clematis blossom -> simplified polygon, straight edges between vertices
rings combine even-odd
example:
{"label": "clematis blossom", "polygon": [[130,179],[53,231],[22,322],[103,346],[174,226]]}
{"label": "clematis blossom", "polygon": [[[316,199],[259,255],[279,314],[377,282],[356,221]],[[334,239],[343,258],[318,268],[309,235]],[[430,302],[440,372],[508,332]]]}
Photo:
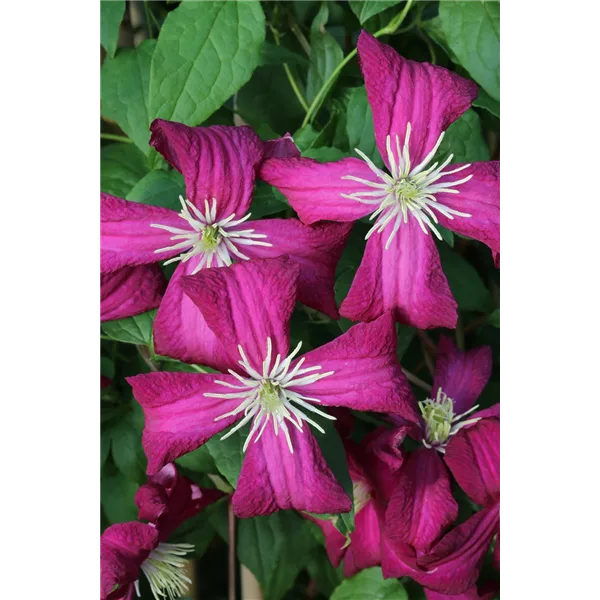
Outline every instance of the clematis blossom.
{"label": "clematis blossom", "polygon": [[223,354],[220,344],[193,303],[184,293],[181,284],[182,278],[208,268],[225,266],[255,258],[277,257],[285,253],[300,264],[299,301],[334,318],[339,317],[333,290],[335,268],[349,233],[350,224],[324,223],[309,227],[294,219],[270,219],[251,221],[249,210],[257,170],[264,156],[295,156],[299,152],[289,136],[263,144],[250,127],[191,127],[158,119],[152,123],[150,142],[185,179],[187,198],[180,197],[181,211],[131,202],[105,194],[101,195],[101,271],[111,273],[121,268],[162,262],[178,264],[167,288],[154,322],[155,352],[187,362],[203,364],[217,369],[225,367],[217,358]]}
{"label": "clematis blossom", "polygon": [[175,529],[184,521],[193,516],[225,494],[213,489],[202,489],[188,479],[179,475],[174,464],[168,464],[139,488],[134,500],[139,508],[139,518],[150,523],[131,522],[112,525],[105,530],[101,537],[101,600],[133,600],[135,594],[139,595],[139,582],[140,572],[146,576],[155,600],[167,597],[176,598],[184,595],[190,580],[184,573],[185,562],[183,557],[193,550],[193,546],[185,543],[173,544],[166,541]]}
{"label": "clematis blossom", "polygon": [[339,310],[343,316],[356,321],[369,321],[392,309],[397,320],[421,329],[456,326],[457,306],[448,284],[433,237],[442,238],[437,225],[482,242],[490,247],[497,264],[499,249],[499,163],[495,161],[451,165],[453,154],[440,161],[436,156],[447,128],[468,109],[478,92],[475,84],[441,67],[404,59],[394,50],[364,31],[359,36],[357,47],[369,103],[372,109],[376,144],[387,171],[379,168],[359,149],[355,150],[362,159],[350,158],[323,164],[309,158],[271,158],[262,164],[260,177],[283,192],[304,223],[310,224],[325,220],[350,222],[369,216],[374,223],[368,233],[365,253],[348,294]]}
{"label": "clematis blossom", "polygon": [[167,285],[165,276],[157,265],[142,265],[134,267],[125,267],[112,272],[101,274],[101,321],[120,319],[136,315],[158,307]]}
{"label": "clematis blossom", "polygon": [[298,291],[300,266],[288,256],[234,264],[231,268],[204,270],[182,281],[187,295],[197,306],[213,333],[222,343],[225,373],[209,374],[157,372],[128,378],[135,397],[145,412],[145,425],[142,441],[148,461],[147,473],[155,473],[172,460],[194,450],[225,429],[232,427],[221,439],[249,424],[243,449],[245,454],[233,501],[234,512],[241,517],[269,514],[277,510],[293,508],[320,514],[348,512],[353,504],[332,473],[309,426],[326,433],[315,418],[336,419],[322,409],[333,406],[397,414],[415,424],[418,417],[411,400],[412,392],[396,358],[396,337],[392,314],[387,313],[370,324],[358,324],[330,343],[299,356],[302,342],[290,351],[289,322]]}

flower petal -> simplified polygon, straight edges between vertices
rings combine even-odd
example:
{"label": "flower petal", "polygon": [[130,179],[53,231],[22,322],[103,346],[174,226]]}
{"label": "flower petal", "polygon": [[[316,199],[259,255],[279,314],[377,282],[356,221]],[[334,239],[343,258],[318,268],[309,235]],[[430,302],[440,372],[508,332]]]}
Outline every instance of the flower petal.
{"label": "flower petal", "polygon": [[141,265],[136,267],[124,267],[114,272],[101,274],[101,321],[120,319],[136,315],[158,307],[166,287],[166,278],[158,265]]}
{"label": "flower petal", "polygon": [[378,41],[370,34],[363,30],[359,36],[357,45],[359,60],[365,83],[369,103],[372,109],[376,142],[380,153],[389,168],[386,146],[386,135],[398,136],[401,147],[405,140],[407,122],[411,122],[411,133],[409,143],[409,155],[413,166],[419,164],[434,147],[441,133],[462,114],[467,110],[479,92],[475,84],[439,66],[411,61],[402,57],[391,47]]}
{"label": "flower petal", "polygon": [[425,588],[425,595],[427,600],[492,600],[497,594],[495,590],[480,594],[476,586],[473,586],[461,594],[455,595],[441,593]]}
{"label": "flower petal", "polygon": [[[302,368],[320,365],[319,373],[333,372],[334,373],[317,381],[298,388],[298,392],[307,396],[317,398],[322,406],[342,406],[364,411],[373,411],[399,414],[413,422],[418,421],[412,390],[398,362],[396,352],[397,340],[393,319],[391,313],[387,313],[370,323],[361,323],[354,326],[333,341],[303,355],[305,362]],[[291,368],[298,362],[294,361]]]}
{"label": "flower petal", "polygon": [[269,219],[249,222],[255,233],[266,235],[265,242],[272,243],[271,247],[256,245],[244,246],[244,253],[251,258],[260,258],[275,257],[286,254],[300,265],[300,272],[298,282],[298,300],[310,307],[320,311],[335,319],[340,318],[334,296],[335,269],[351,230],[351,224],[339,223],[320,223],[309,227],[294,219]]}
{"label": "flower petal", "polygon": [[[457,233],[480,241],[488,246],[492,251],[495,257],[499,255],[500,247],[500,198],[499,194],[500,172],[500,163],[495,161],[473,163],[466,169],[455,174],[441,178],[435,185],[463,178],[472,174],[472,179],[454,188],[459,190],[459,194],[437,194],[437,201],[454,210],[472,215],[468,217],[453,216],[452,220],[435,211],[441,225]],[[452,164],[449,168],[460,168],[460,164]]]}
{"label": "flower petal", "polygon": [[376,206],[340,196],[370,189],[359,182],[342,178],[349,175],[372,182],[381,183],[365,162],[355,158],[346,158],[336,162],[320,163],[315,160],[306,158],[281,159],[275,158],[264,161],[260,170],[260,178],[275,187],[283,193],[302,221],[309,225],[321,220],[326,220],[348,222],[356,220],[369,214],[375,210]]}
{"label": "flower petal", "polygon": [[325,548],[329,559],[332,565],[336,568],[339,566],[347,551],[347,539],[334,525],[330,520],[317,518],[307,513],[302,513],[304,517],[313,522],[320,528],[323,533],[325,541]]}
{"label": "flower petal", "polygon": [[230,416],[216,421],[217,417],[232,411],[240,404],[240,400],[206,397],[206,393],[226,394],[227,388],[214,382],[218,380],[237,386],[237,379],[230,375],[156,372],[127,378],[128,383],[132,386],[134,396],[144,410],[145,422],[142,441],[148,461],[147,473],[151,475],[157,473],[169,462],[200,447],[209,439],[239,419],[241,415]]}
{"label": "flower petal", "polygon": [[182,280],[183,290],[201,310],[208,325],[220,341],[233,367],[240,359],[238,344],[242,348],[252,367],[260,372],[267,352],[267,338],[271,339],[273,357],[280,353],[282,360],[289,352],[289,320],[296,300],[299,265],[284,255],[275,259],[258,259],[235,264],[229,267],[208,269]]}
{"label": "flower petal", "polygon": [[452,437],[446,449],[444,459],[458,483],[472,501],[479,505],[489,507],[499,502],[500,494],[500,422],[496,419],[485,419],[476,423],[469,428],[465,428]]}
{"label": "flower petal", "polygon": [[446,528],[454,522],[458,515],[458,506],[452,495],[450,478],[443,462],[435,450],[422,447],[410,454],[398,474],[398,482],[388,506],[386,514],[386,536],[393,542],[407,543],[419,550],[427,550],[439,537]]}
{"label": "flower petal", "polygon": [[355,529],[350,535],[351,541],[344,558],[344,577],[350,577],[359,571],[367,568],[381,564],[381,541],[379,519],[374,500],[370,500],[355,516]]}
{"label": "flower petal", "polygon": [[300,152],[294,141],[290,133],[288,131],[283,137],[266,141],[263,143],[264,151],[264,159],[275,158],[295,158],[300,157]]}
{"label": "flower petal", "polygon": [[191,274],[200,260],[200,255],[184,263],[179,264],[172,276],[154,322],[153,331],[155,350],[158,354],[176,359],[184,362],[208,366],[221,371],[225,371],[234,365],[228,356],[219,340],[207,324],[202,313],[198,307],[184,292],[182,281],[184,277]]}
{"label": "flower petal", "polygon": [[454,402],[454,414],[461,414],[472,408],[475,402],[489,381],[492,369],[492,352],[489,346],[480,347],[464,352],[458,349],[451,338],[446,336],[440,336],[436,360],[435,376],[432,391],[434,397],[440,387]]}
{"label": "flower petal", "polygon": [[[158,543],[158,531],[150,525],[134,522],[130,522],[112,525],[105,530],[100,539],[101,567],[101,599],[123,598],[123,588],[135,582],[139,577],[141,565]],[[112,591],[117,583],[119,587],[113,595]]]}
{"label": "flower petal", "polygon": [[440,327],[455,328],[457,320],[457,306],[442,268],[437,248],[431,234],[423,233],[415,219],[409,216],[408,223],[403,223],[387,251],[385,245],[389,236],[388,228],[381,234],[375,233],[368,240],[364,255],[347,296],[340,306],[340,314],[354,321],[371,321],[387,310],[393,310],[397,321],[422,329]]}
{"label": "flower petal", "polygon": [[426,587],[448,594],[461,594],[476,584],[479,574],[479,569],[493,537],[497,533],[499,525],[499,505],[488,509],[483,509],[445,535],[428,553],[421,556],[417,559],[419,566],[427,571],[422,574],[413,575],[414,579]]}
{"label": "flower petal", "polygon": [[180,229],[190,229],[174,210],[132,202],[102,193],[101,198],[101,273],[114,271],[123,267],[155,263],[181,254],[181,249],[158,253],[154,252],[159,249],[172,246],[177,243],[171,240],[173,233],[151,226],[151,224],[160,224]]}
{"label": "flower petal", "polygon": [[276,436],[272,426],[268,425],[258,442],[253,442],[249,445],[242,467],[237,487],[232,500],[235,513],[238,517],[243,518],[270,514],[281,509],[293,509],[322,514],[335,514],[351,511],[352,502],[335,478],[324,458],[315,438],[307,426],[301,433],[294,427],[290,426],[288,430],[294,452],[290,453],[285,436],[281,431]]}
{"label": "flower petal", "polygon": [[204,211],[204,200],[215,198],[217,202],[216,218],[221,219],[234,214],[239,218],[245,215],[250,205],[257,168],[263,158],[263,143],[249,126],[237,127],[219,125],[207,127],[189,127],[180,123],[156,119],[151,125],[151,136],[150,145],[156,148],[174,168],[183,174],[185,180],[188,199],[200,209]]}

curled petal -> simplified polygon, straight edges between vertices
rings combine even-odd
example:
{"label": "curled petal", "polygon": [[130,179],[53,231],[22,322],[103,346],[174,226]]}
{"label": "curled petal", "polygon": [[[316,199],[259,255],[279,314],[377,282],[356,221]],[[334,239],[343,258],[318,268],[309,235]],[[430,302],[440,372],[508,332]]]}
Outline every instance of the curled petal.
{"label": "curled petal", "polygon": [[263,145],[264,147],[264,159],[275,158],[295,158],[300,157],[300,152],[293,140],[293,138],[288,131],[283,137],[266,141]]}

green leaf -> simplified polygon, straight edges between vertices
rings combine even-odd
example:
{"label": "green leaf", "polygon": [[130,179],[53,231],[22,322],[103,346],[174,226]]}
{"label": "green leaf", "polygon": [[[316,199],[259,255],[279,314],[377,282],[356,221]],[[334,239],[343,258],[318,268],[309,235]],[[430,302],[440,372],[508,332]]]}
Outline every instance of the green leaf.
{"label": "green leaf", "polygon": [[307,58],[282,46],[278,46],[270,42],[264,42],[259,64],[262,66],[267,65],[279,66],[283,64],[307,66],[311,63]]}
{"label": "green leaf", "polygon": [[500,32],[500,11],[499,2],[489,0],[484,2],[478,1],[441,1],[439,7],[439,16],[447,43],[458,59],[460,63],[494,100],[500,101],[500,75],[499,54]]}
{"label": "green leaf", "polygon": [[412,327],[407,325],[397,324],[396,326],[398,339],[397,352],[398,360],[401,360],[411,343],[413,339],[416,334],[416,329]]}
{"label": "green leaf", "polygon": [[335,590],[329,600],[409,600],[408,594],[400,581],[396,579],[383,579],[381,567],[373,567],[362,571],[351,578],[343,581]]}
{"label": "green leaf", "polygon": [[453,251],[445,244],[438,244],[442,266],[449,283],[452,293],[458,304],[459,309],[485,312],[491,300],[491,294],[484,284],[475,268],[457,253]]}
{"label": "green leaf", "polygon": [[146,460],[142,450],[141,441],[141,431],[135,428],[132,423],[130,418],[125,418],[117,423],[109,429],[111,440],[111,451],[114,462],[118,469],[130,479],[142,483],[144,480],[144,473],[146,464]]}
{"label": "green leaf", "polygon": [[442,48],[454,63],[459,63],[459,61],[454,54],[448,45],[439,15],[434,18],[427,20],[421,23],[421,27],[430,38]]}
{"label": "green leaf", "polygon": [[214,436],[205,444],[209,452],[213,459],[218,470],[227,480],[232,487],[236,488],[244,456],[242,451],[244,443],[249,431],[249,425],[236,432],[226,439],[220,440],[230,429],[236,426],[235,424],[221,434]]}
{"label": "green leaf", "polygon": [[488,93],[484,90],[480,88],[478,96],[473,102],[473,106],[483,108],[495,116],[500,117],[500,103],[492,98]]}
{"label": "green leaf", "polygon": [[317,544],[308,527],[310,523],[292,511],[280,511],[268,516],[240,519],[238,529],[238,556],[240,561],[250,569],[260,583],[265,600],[280,600],[293,585],[299,573],[306,565],[312,550]]}
{"label": "green leaf", "polygon": [[446,157],[451,153],[455,154],[452,160],[453,163],[469,163],[481,161],[488,161],[490,158],[489,150],[482,133],[481,122],[479,116],[473,109],[469,109],[448,128],[438,151],[437,157]]}
{"label": "green leaf", "polygon": [[349,99],[347,109],[346,130],[348,138],[349,146],[354,153],[354,148],[358,148],[368,156],[377,166],[382,167],[383,163],[375,142],[373,120],[371,108],[367,100],[366,88],[362,86],[352,90],[349,95]]}
{"label": "green leaf", "polygon": [[255,187],[252,203],[250,209],[253,219],[257,219],[286,210],[289,206],[286,202],[282,202],[281,195],[276,195],[273,187],[261,181],[257,181]]}
{"label": "green leaf", "polygon": [[148,101],[151,59],[156,45],[156,40],[148,39],[135,49],[123,49],[115,58],[105,60],[101,72],[101,86],[102,114],[107,117],[116,121],[121,128],[144,154],[148,155],[151,149],[149,142],[150,133],[149,128]]}
{"label": "green leaf", "polygon": [[101,431],[101,468],[103,467],[109,455],[110,451],[110,447],[111,439],[109,431]]}
{"label": "green leaf", "polygon": [[120,25],[124,15],[125,9],[125,0],[104,0],[100,2],[101,29],[100,36],[102,45],[105,49],[108,56],[112,58],[115,54],[118,42]]}
{"label": "green leaf", "polygon": [[329,14],[327,3],[324,2],[313,22],[310,34],[311,58],[311,64],[308,71],[306,90],[306,98],[309,103],[313,101],[316,95],[335,69],[342,61],[344,57],[342,49],[332,35],[325,30],[325,25],[327,22]]}
{"label": "green leaf", "polygon": [[367,21],[371,17],[379,13],[388,8],[399,4],[401,0],[369,0],[365,1],[357,0],[350,0],[349,3],[351,9],[360,21],[361,25]]}
{"label": "green leaf", "polygon": [[117,470],[110,462],[107,462],[103,470],[101,480],[101,501],[102,507],[107,518],[112,524],[117,523],[137,520],[138,509],[134,502],[134,496],[140,484],[136,481],[128,478]]}
{"label": "green leaf", "polygon": [[178,196],[186,197],[186,192],[185,183],[181,174],[175,171],[169,171],[158,170],[150,172],[140,179],[127,195],[125,199],[133,201],[155,206],[159,206],[178,211],[182,208]]}
{"label": "green leaf", "polygon": [[118,341],[139,345],[151,346],[152,338],[152,325],[156,314],[156,310],[152,310],[135,316],[117,320],[102,322],[102,329],[107,336]]}
{"label": "green leaf", "polygon": [[340,150],[336,148],[330,147],[323,147],[315,148],[313,147],[302,153],[302,157],[312,158],[320,162],[331,162],[339,160],[345,157],[345,153]]}
{"label": "green leaf", "polygon": [[114,361],[108,357],[102,356],[100,360],[101,362],[101,374],[106,377],[113,379],[115,375],[115,370]]}
{"label": "green leaf", "polygon": [[182,456],[176,460],[176,463],[186,468],[196,472],[205,473],[215,473],[216,468],[215,462],[206,445],[204,445],[199,448],[189,453]]}
{"label": "green leaf", "polygon": [[318,589],[325,597],[329,598],[336,587],[339,585],[343,578],[332,565],[323,546],[318,546],[313,551],[307,565],[307,570],[310,576],[316,583]]}
{"label": "green leaf", "polygon": [[182,2],[176,9],[169,13],[161,29],[151,65],[150,96],[150,119],[159,118],[181,122],[191,126],[200,124],[205,120],[248,81],[258,63],[265,36],[265,17],[259,2],[254,0],[242,2]]}
{"label": "green leaf", "polygon": [[489,315],[486,322],[491,325],[498,328],[500,327],[500,309],[496,309]]}
{"label": "green leaf", "polygon": [[118,143],[104,146],[101,149],[101,191],[113,195],[125,198],[132,188],[143,176],[149,172],[146,159],[141,151],[131,144]]}

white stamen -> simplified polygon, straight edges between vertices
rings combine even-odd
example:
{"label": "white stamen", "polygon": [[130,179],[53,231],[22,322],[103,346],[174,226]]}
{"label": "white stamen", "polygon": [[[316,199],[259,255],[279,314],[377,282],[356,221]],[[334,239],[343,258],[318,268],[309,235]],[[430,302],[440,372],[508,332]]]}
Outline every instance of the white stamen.
{"label": "white stamen", "polygon": [[321,432],[326,433],[322,427],[303,412],[308,411],[330,420],[336,419],[315,407],[310,403],[320,403],[319,399],[302,395],[296,388],[307,386],[333,374],[335,372],[318,373],[322,367],[316,365],[302,368],[305,361],[304,356],[290,369],[292,361],[301,349],[302,341],[282,362],[280,353],[274,357],[272,341],[269,336],[266,343],[266,351],[261,370],[262,374],[251,366],[242,347],[238,346],[241,359],[239,363],[249,377],[228,371],[243,385],[239,386],[220,380],[215,380],[216,384],[239,391],[221,394],[217,393],[205,393],[205,397],[228,399],[239,398],[243,401],[232,411],[214,418],[214,421],[244,413],[244,417],[227,433],[220,439],[225,439],[252,420],[252,425],[243,447],[244,453],[252,440],[256,443],[260,438],[270,420],[277,436],[281,430],[292,454],[293,446],[286,421],[290,423],[302,434],[303,422],[307,422]]}
{"label": "white stamen", "polygon": [[249,260],[248,256],[239,251],[237,246],[252,245],[271,247],[271,243],[264,241],[258,241],[266,238],[266,234],[256,234],[253,229],[235,229],[250,218],[250,213],[239,219],[235,220],[235,213],[216,221],[217,207],[217,200],[212,197],[212,206],[206,198],[204,204],[205,212],[203,213],[190,201],[179,196],[182,207],[179,215],[190,228],[181,229],[161,224],[153,224],[149,226],[160,229],[174,234],[170,239],[178,242],[173,245],[157,249],[154,253],[172,252],[178,250],[187,250],[177,256],[168,260],[163,264],[167,265],[178,261],[185,262],[196,256],[201,255],[199,263],[191,273],[195,274],[203,268],[230,266],[233,262],[235,257],[242,260]]}
{"label": "white stamen", "polygon": [[[150,587],[155,600],[175,600],[185,595],[191,582],[184,572],[186,561],[182,557],[194,549],[193,545],[184,543],[180,544],[159,543],[142,564],[141,569],[149,581]],[[135,586],[136,592],[140,597],[139,584],[136,580]]]}
{"label": "white stamen", "polygon": [[411,169],[409,146],[412,125],[408,122],[402,149],[400,143],[400,138],[396,134],[394,145],[391,135],[386,137],[386,150],[391,176],[380,169],[359,149],[355,150],[381,182],[367,180],[351,175],[344,175],[342,179],[354,181],[361,185],[372,189],[340,194],[343,198],[378,207],[371,215],[370,220],[376,219],[374,224],[364,238],[368,239],[373,233],[381,233],[393,222],[391,232],[384,247],[388,249],[403,223],[408,223],[409,214],[413,216],[426,236],[429,229],[440,241],[442,237],[437,228],[438,220],[433,209],[452,221],[453,217],[470,218],[470,214],[458,211],[438,202],[436,194],[460,194],[459,190],[453,188],[469,181],[473,175],[454,181],[437,183],[439,179],[466,169],[472,165],[468,164],[446,171],[442,170],[452,161],[453,155],[448,156],[442,164],[435,163],[427,168],[438,150],[444,137],[444,131],[439,137],[433,148],[419,164]]}

